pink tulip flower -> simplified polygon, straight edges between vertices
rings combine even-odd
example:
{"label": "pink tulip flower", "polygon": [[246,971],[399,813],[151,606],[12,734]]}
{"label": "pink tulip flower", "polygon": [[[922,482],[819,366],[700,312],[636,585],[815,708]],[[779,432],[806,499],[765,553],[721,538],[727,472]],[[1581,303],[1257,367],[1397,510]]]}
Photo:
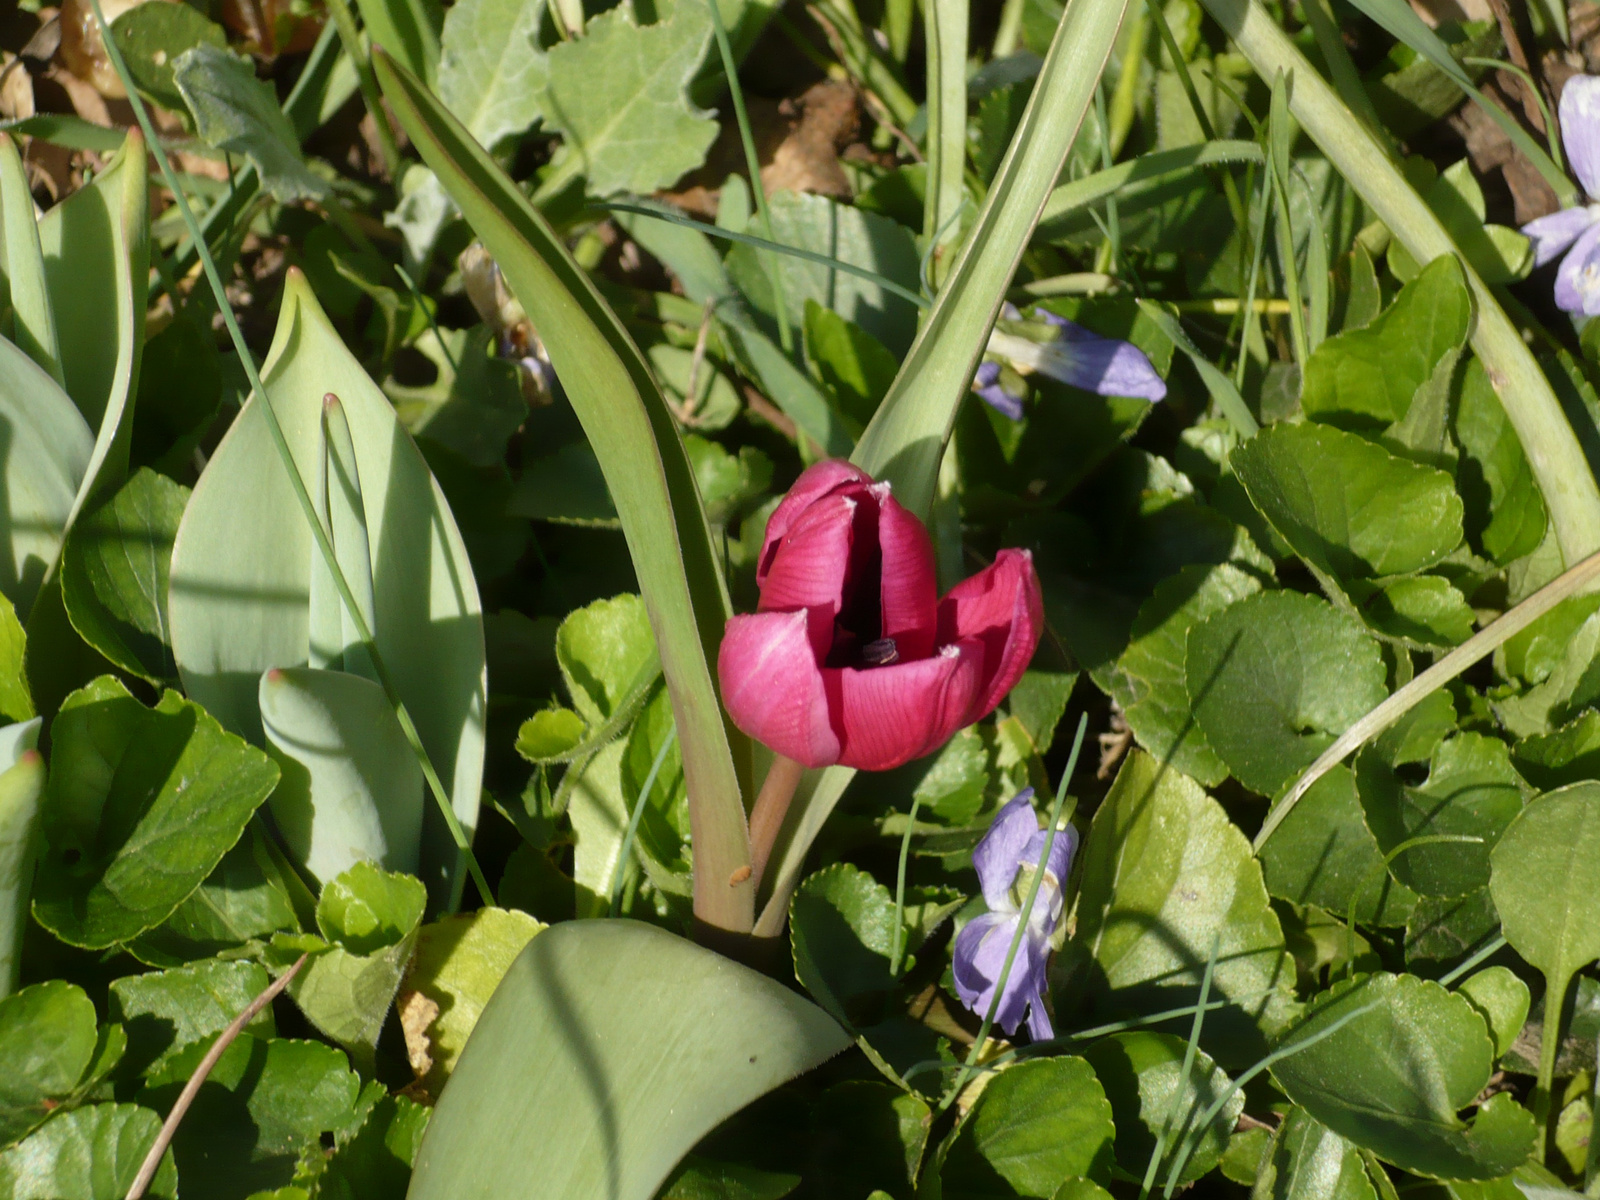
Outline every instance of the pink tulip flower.
{"label": "pink tulip flower", "polygon": [[738,728],[806,768],[838,763],[864,770],[885,770],[932,752],[958,730],[992,712],[1026,669],[1042,631],[1042,599],[1029,552],[1003,549],[993,564],[938,599],[933,544],[923,524],[891,496],[889,487],[844,461],[826,461],[807,469],[771,516],[757,569],[760,600],[757,613],[733,617],[726,630],[718,665],[724,703]]}

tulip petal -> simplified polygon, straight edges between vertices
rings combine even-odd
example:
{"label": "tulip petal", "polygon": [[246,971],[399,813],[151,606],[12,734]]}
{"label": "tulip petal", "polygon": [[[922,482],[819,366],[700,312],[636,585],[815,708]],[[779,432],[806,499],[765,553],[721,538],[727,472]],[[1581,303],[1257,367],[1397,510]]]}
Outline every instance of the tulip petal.
{"label": "tulip petal", "polygon": [[1571,77],[1563,88],[1558,109],[1563,141],[1571,165],[1587,195],[1600,199],[1600,77],[1579,74]]}
{"label": "tulip petal", "polygon": [[934,547],[925,525],[892,497],[886,484],[873,488],[879,499],[878,538],[882,556],[880,595],[882,636],[894,639],[900,661],[925,660],[935,649],[938,596]]}
{"label": "tulip petal", "polygon": [[1558,269],[1554,295],[1558,307],[1565,311],[1593,316],[1600,313],[1600,223],[1589,229],[1579,238]]}
{"label": "tulip petal", "polygon": [[757,585],[762,586],[771,567],[774,547],[812,504],[838,489],[870,487],[871,477],[845,460],[833,459],[818,463],[804,471],[768,519],[762,552],[757,565]]}
{"label": "tulip petal", "polygon": [[841,745],[838,762],[862,770],[887,770],[933,751],[970,720],[969,715],[984,675],[984,645],[973,638],[954,646],[945,646],[932,658],[873,668],[833,668],[822,672]]}
{"label": "tulip petal", "polygon": [[803,511],[778,545],[760,593],[759,612],[808,610],[810,641],[815,661],[824,661],[833,642],[833,627],[845,600],[843,592],[849,575],[858,502],[848,496],[835,494],[822,497]]}
{"label": "tulip petal", "polygon": [[831,724],[829,698],[808,636],[806,611],[790,613],[773,612],[734,616],[728,623],[719,654],[718,669],[723,701],[736,727],[777,752],[812,769],[839,761],[841,742]]}
{"label": "tulip petal", "polygon": [[1533,241],[1535,267],[1542,267],[1560,255],[1591,225],[1595,223],[1595,217],[1587,207],[1575,207],[1561,210],[1535,220],[1521,227],[1521,232]]}
{"label": "tulip petal", "polygon": [[938,641],[943,645],[974,638],[984,644],[985,679],[966,722],[976,721],[994,709],[1020,677],[1031,660],[1043,628],[1042,598],[1029,551],[1007,549],[1000,551],[993,564],[954,587],[939,604]]}
{"label": "tulip petal", "polygon": [[1020,867],[1027,859],[1027,849],[1041,832],[1032,802],[1033,789],[1029,788],[1018,794],[997,813],[989,829],[973,850],[972,860],[986,902],[992,911],[1014,911],[1016,907],[1010,895],[1010,889]]}

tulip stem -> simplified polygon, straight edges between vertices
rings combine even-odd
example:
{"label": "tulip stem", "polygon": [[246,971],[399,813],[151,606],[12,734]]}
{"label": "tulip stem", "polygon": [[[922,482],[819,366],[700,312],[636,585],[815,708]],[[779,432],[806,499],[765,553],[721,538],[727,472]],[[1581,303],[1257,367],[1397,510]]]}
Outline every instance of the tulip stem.
{"label": "tulip stem", "polygon": [[782,755],[775,755],[751,812],[749,826],[752,882],[753,888],[758,889],[766,865],[804,771],[802,764]]}

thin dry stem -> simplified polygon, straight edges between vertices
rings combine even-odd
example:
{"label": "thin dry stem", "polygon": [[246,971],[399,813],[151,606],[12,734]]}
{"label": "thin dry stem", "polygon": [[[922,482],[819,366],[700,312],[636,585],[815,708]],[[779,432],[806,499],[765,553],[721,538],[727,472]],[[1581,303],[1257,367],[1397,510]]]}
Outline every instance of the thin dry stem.
{"label": "thin dry stem", "polygon": [[283,991],[308,960],[308,954],[303,954],[288,970],[259,994],[219,1036],[197,1067],[175,1102],[126,1195],[126,1200],[139,1200],[149,1185],[185,1114],[220,1057],[255,1016]]}

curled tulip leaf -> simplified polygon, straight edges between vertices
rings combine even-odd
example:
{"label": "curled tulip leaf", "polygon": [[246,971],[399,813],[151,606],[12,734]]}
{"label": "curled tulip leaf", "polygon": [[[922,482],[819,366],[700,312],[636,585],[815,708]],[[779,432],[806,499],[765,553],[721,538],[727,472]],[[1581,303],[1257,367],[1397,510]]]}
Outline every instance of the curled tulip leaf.
{"label": "curled tulip leaf", "polygon": [[0,243],[3,247],[0,287],[5,288],[3,297],[11,309],[11,334],[20,348],[60,384],[62,377],[53,311],[49,301],[37,223],[33,215],[33,202],[24,166],[12,139],[0,134]]}
{"label": "curled tulip leaf", "polygon": [[[468,834],[476,824],[484,751],[485,662],[480,603],[466,549],[443,494],[386,398],[344,347],[299,271],[289,272],[277,334],[261,376],[301,477],[311,487],[353,463],[369,548],[373,631],[388,672]],[[311,661],[314,544],[257,396],[246,403],[197,484],[174,543],[169,607],[174,655],[186,689],[227,728],[261,744],[260,678],[265,670],[300,667]],[[418,866],[436,904],[445,903],[463,879],[460,856],[440,813],[426,807]],[[335,507],[335,549],[343,566],[340,525],[357,517],[348,494],[331,505],[324,494],[324,511]],[[331,415],[324,434],[324,396],[337,395],[349,443]]]}
{"label": "curled tulip leaf", "polygon": [[64,386],[91,429],[97,429],[90,460],[80,482],[72,513],[74,517],[96,490],[120,483],[127,470],[131,432],[131,411],[143,345],[149,269],[148,196],[145,141],[134,129],[105,169],[91,183],[48,211],[39,221],[38,230],[51,306],[55,317]]}
{"label": "curled tulip leaf", "polygon": [[3,450],[5,521],[0,523],[0,590],[25,618],[48,571],[57,558],[81,482],[90,466],[95,436],[71,400],[51,376],[11,342],[0,337],[0,419],[5,422],[8,436]]}
{"label": "curled tulip leaf", "polygon": [[262,721],[271,756],[278,762],[283,776],[268,805],[291,854],[319,881],[330,880],[361,860],[372,860],[391,870],[417,871],[424,814],[424,776],[382,688],[369,680],[340,671],[294,668],[269,670],[261,676],[259,695]]}

